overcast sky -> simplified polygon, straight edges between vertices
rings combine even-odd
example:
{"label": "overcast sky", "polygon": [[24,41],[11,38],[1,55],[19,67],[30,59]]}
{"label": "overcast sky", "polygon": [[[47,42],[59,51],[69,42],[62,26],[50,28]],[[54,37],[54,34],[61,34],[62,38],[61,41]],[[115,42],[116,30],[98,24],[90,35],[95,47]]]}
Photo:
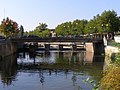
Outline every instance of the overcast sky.
{"label": "overcast sky", "polygon": [[48,28],[55,28],[57,25],[67,21],[72,21],[76,19],[87,19],[87,20],[91,19],[98,14],[100,14],[105,10],[112,10],[116,11],[119,16],[120,14],[120,0],[0,0],[0,21],[4,20],[2,19],[8,17],[13,20],[17,22],[20,25],[18,26],[23,25],[23,26],[26,32],[27,31],[34,30],[36,26],[38,26],[40,22],[46,23],[48,26]]}

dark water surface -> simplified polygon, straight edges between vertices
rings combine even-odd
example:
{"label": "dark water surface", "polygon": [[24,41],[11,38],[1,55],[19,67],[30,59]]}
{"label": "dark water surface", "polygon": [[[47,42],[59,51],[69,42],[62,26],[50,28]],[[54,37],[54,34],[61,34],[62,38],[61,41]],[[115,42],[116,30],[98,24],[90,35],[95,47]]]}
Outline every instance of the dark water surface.
{"label": "dark water surface", "polygon": [[32,54],[26,53],[19,53],[18,55],[14,55],[7,57],[2,60],[0,60],[0,90],[92,90],[94,87],[99,81],[101,79],[104,62],[104,56],[100,56],[96,55],[96,56],[91,53],[86,52],[82,51],[76,52],[68,51],[62,52],[54,51],[46,52],[42,51],[38,51],[38,52],[34,54],[33,52]]}

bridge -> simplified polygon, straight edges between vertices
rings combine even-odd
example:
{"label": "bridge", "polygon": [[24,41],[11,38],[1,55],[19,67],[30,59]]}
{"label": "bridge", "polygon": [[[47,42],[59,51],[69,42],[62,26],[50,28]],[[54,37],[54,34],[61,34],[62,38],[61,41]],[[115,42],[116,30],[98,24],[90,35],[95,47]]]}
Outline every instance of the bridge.
{"label": "bridge", "polygon": [[35,37],[31,38],[33,37],[30,37],[26,38],[13,38],[11,39],[13,43],[14,42],[101,42],[104,40],[101,38],[86,38],[72,37],[52,37],[38,38],[33,38]]}
{"label": "bridge", "polygon": [[[74,49],[76,52],[78,44],[80,43],[84,43],[84,44],[86,51],[87,51],[99,54],[104,53],[105,51],[104,43],[102,38],[81,38],[75,37],[77,38],[71,37],[47,37],[45,38],[14,38],[6,40],[0,42],[0,50],[1,50],[0,54],[0,58],[3,57],[4,57],[16,52],[17,51],[17,47],[18,47],[20,43],[27,43],[25,42],[30,43],[32,42],[35,43],[33,42],[37,43],[35,42],[42,44],[40,43],[44,43],[44,46],[45,50],[50,50],[50,45],[53,44],[53,43],[58,45],[58,50],[63,50],[63,46],[69,45],[67,44],[69,43],[73,43],[68,46],[72,45],[71,46],[73,51]],[[32,47],[28,49],[34,48]]]}
{"label": "bridge", "polygon": [[63,50],[63,46],[65,46],[69,44],[67,43],[71,43],[72,50],[77,50],[78,44],[78,43],[81,44],[79,43],[84,43],[84,44],[86,51],[97,53],[103,53],[105,52],[104,47],[104,42],[102,38],[94,38],[82,37],[84,38],[76,37],[49,37],[41,38],[43,37],[39,38],[32,37],[29,37],[25,38],[14,38],[10,39],[12,40],[12,42],[20,43],[24,42],[23,43],[27,42],[27,43],[31,42],[35,43],[33,42],[40,43],[44,43],[44,46],[45,50],[50,50],[51,45],[54,43],[54,44],[58,44],[58,48],[59,50]]}

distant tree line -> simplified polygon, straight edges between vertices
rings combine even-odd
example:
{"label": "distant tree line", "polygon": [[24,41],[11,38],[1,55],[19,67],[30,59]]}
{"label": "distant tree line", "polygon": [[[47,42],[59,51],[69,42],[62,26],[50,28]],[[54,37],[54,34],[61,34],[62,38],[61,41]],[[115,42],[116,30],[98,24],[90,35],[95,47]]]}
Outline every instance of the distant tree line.
{"label": "distant tree line", "polygon": [[77,20],[79,19],[72,21],[74,22],[66,22],[59,25],[55,28],[55,32],[57,33],[57,35],[67,36],[65,35],[77,35],[92,34],[103,34],[107,33],[107,34],[111,33],[109,34],[114,34],[115,32],[119,32],[120,30],[120,18],[114,10],[110,11],[110,10],[108,11],[104,11],[100,16],[99,14],[93,17],[93,19],[88,20],[90,21],[86,20]]}
{"label": "distant tree line", "polygon": [[[55,33],[56,31],[57,36],[78,36],[83,35],[98,34],[106,34],[104,33],[108,34],[111,33],[109,34],[113,34],[120,31],[120,18],[114,10],[110,11],[112,10],[107,10],[109,11],[105,11],[101,14],[98,14],[91,19],[89,21],[84,19],[82,20],[77,19],[73,21],[65,22],[59,25],[55,28]],[[39,23],[39,25],[32,31],[28,32],[29,35],[37,35],[42,37],[46,37],[50,36],[50,29],[47,28],[48,25],[45,23]]]}
{"label": "distant tree line", "polygon": [[[111,34],[114,35],[114,34],[119,32],[120,30],[120,18],[114,10],[107,10],[109,11],[105,11],[101,14],[98,14],[91,19],[89,20],[82,19],[82,20],[77,19],[73,21],[65,22],[60,24],[56,27],[54,32],[58,35],[56,36],[63,36],[61,37],[71,36],[75,36],[90,35],[90,34],[95,35]],[[11,35],[14,36],[20,33],[21,33],[21,36],[23,36],[23,31],[24,33],[23,26],[22,26],[19,28],[17,23],[12,20],[8,18],[4,19],[3,20],[1,23],[0,28],[0,32],[6,36],[6,37]],[[39,25],[32,31],[27,32],[27,30],[24,34],[24,35],[29,36],[35,36],[46,37],[50,37],[51,33],[50,34],[51,29],[49,29],[47,24],[45,23],[39,23]]]}

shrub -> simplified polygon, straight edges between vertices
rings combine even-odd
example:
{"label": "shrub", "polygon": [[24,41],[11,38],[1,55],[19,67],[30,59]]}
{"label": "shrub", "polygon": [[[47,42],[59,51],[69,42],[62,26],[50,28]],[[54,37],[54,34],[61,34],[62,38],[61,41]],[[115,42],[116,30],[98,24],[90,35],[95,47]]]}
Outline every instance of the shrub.
{"label": "shrub", "polygon": [[112,65],[107,69],[106,70],[104,73],[103,77],[100,82],[100,88],[103,90],[120,90],[120,68],[119,64],[116,64]]}

